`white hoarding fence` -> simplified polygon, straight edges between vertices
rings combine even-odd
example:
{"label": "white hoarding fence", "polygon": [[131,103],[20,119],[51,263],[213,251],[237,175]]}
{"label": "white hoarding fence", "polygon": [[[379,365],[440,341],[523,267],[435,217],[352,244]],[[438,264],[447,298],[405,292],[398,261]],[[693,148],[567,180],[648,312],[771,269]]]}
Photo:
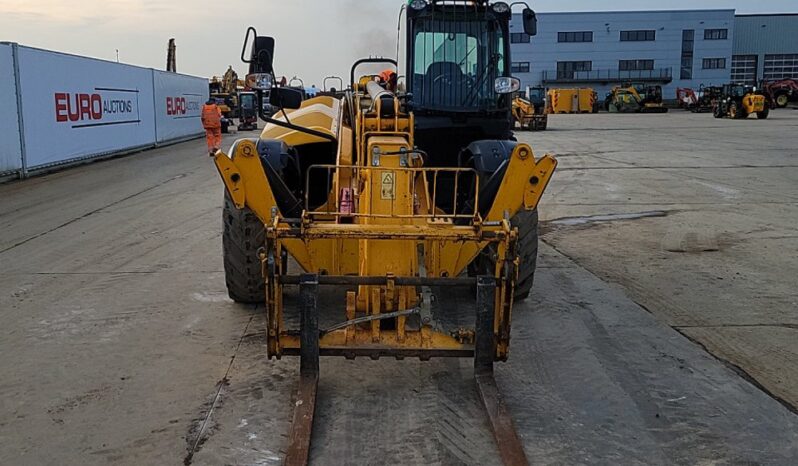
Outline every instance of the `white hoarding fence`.
{"label": "white hoarding fence", "polygon": [[16,44],[0,43],[0,128],[2,128],[2,135],[0,139],[0,175],[6,175],[18,173],[22,170],[22,152],[19,125],[19,120],[15,70],[16,68],[14,58]]}
{"label": "white hoarding fence", "polygon": [[0,42],[0,126],[3,130],[0,140],[0,176],[18,174],[24,177],[29,169],[39,169],[84,159],[151,147],[161,143],[185,139],[203,134],[200,118],[201,109],[208,96],[208,83],[206,79],[38,49]]}
{"label": "white hoarding fence", "polygon": [[24,47],[19,47],[19,74],[21,85],[23,124],[25,139],[25,157],[28,168],[36,168],[87,157],[96,156],[153,145],[155,141],[155,126],[151,70],[127,65]]}
{"label": "white hoarding fence", "polygon": [[207,100],[209,94],[208,83],[206,79],[156,70],[152,70],[153,76],[156,137],[157,143],[199,135],[203,133],[200,117],[202,106]]}

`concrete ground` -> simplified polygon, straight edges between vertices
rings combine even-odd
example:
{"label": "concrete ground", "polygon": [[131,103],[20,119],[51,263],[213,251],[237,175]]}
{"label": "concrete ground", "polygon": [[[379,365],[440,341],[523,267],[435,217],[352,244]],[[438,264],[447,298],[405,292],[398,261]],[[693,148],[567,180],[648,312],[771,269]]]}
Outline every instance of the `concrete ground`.
{"label": "concrete ground", "polygon": [[[717,121],[707,114],[553,116],[549,132],[521,134],[538,151],[558,152],[562,163],[542,208],[545,234],[533,296],[516,307],[510,362],[498,366],[497,378],[533,464],[795,464],[798,453],[798,418],[788,406],[798,405],[795,324],[796,139],[785,134],[798,124],[798,114],[780,111],[767,121]],[[298,360],[266,361],[262,309],[231,303],[225,293],[220,246],[222,186],[200,140],[0,186],[0,353],[0,464],[279,464],[285,450]],[[311,464],[497,464],[496,451],[474,388],[470,361],[449,360],[415,361],[323,359]],[[441,302],[457,303],[455,295],[442,295]]]}
{"label": "concrete ground", "polygon": [[769,120],[717,120],[708,115],[676,112],[667,115],[555,116],[551,119],[552,132],[523,135],[537,150],[555,153],[562,164],[547,193],[542,219],[549,220],[543,240],[604,280],[622,286],[631,298],[667,324],[751,377],[756,383],[794,409],[798,406],[798,130],[798,110],[773,111]]}

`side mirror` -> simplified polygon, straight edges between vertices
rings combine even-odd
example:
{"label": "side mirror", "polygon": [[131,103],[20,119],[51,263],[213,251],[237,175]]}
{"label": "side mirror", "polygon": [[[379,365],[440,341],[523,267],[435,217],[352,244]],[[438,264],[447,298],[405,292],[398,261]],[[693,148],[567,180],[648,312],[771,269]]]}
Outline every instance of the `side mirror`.
{"label": "side mirror", "polygon": [[518,78],[510,77],[500,77],[495,80],[494,86],[496,94],[508,94],[516,92],[520,89],[520,81]]}
{"label": "side mirror", "polygon": [[270,94],[270,104],[277,108],[288,109],[296,109],[300,108],[303,99],[302,92],[296,89],[285,87],[272,88]]}
{"label": "side mirror", "polygon": [[522,13],[523,27],[526,34],[530,36],[535,36],[537,33],[537,20],[535,12],[529,8],[525,8]]}
{"label": "side mirror", "polygon": [[[275,44],[274,38],[266,36],[258,36],[255,28],[249,27],[247,30],[241,56],[242,61],[249,64],[249,74],[260,73],[273,73],[273,59]],[[246,57],[246,48],[250,41],[250,34],[253,35],[252,45],[249,58]]]}

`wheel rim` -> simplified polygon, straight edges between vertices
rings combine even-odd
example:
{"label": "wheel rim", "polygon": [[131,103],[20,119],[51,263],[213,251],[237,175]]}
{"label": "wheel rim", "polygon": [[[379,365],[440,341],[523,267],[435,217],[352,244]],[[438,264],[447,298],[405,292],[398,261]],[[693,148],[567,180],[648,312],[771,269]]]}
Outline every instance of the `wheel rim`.
{"label": "wheel rim", "polygon": [[783,107],[787,105],[788,101],[788,99],[786,95],[781,95],[777,97],[777,104],[781,107]]}

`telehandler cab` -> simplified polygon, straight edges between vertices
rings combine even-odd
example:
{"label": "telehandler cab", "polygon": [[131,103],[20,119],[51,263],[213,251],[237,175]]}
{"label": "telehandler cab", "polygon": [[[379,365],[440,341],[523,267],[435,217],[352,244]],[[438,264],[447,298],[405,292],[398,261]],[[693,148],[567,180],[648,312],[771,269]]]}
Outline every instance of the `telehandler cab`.
{"label": "telehandler cab", "polygon": [[[537,251],[537,205],[558,163],[549,154],[537,158],[529,145],[513,140],[511,104],[520,82],[511,76],[509,25],[512,13],[508,3],[483,0],[438,1],[412,0],[406,7],[406,93],[396,94],[379,85],[375,75],[357,75],[361,65],[373,63],[397,67],[395,59],[370,58],[358,60],[351,68],[349,87],[342,97],[322,96],[305,100],[291,87],[274,87],[274,40],[248,29],[241,58],[250,65],[248,80],[261,96],[268,94],[274,115],[260,115],[267,124],[258,139],[238,139],[227,153],[217,152],[213,158],[225,185],[223,246],[226,281],[230,297],[237,302],[266,303],[266,345],[269,358],[300,355],[300,383],[285,464],[307,464],[318,378],[319,356],[370,357],[474,357],[477,384],[504,464],[527,464],[526,456],[493,379],[493,362],[507,360],[513,303],[526,297],[531,289]],[[432,293],[447,286],[466,286],[475,291],[475,310],[468,326],[442,329],[431,310]],[[284,309],[283,287],[299,285],[299,327],[291,327],[290,309]],[[329,284],[344,288],[340,301],[318,306],[318,288]],[[536,15],[527,6],[522,13],[524,31],[536,35]],[[291,274],[289,255],[303,272]]]}

